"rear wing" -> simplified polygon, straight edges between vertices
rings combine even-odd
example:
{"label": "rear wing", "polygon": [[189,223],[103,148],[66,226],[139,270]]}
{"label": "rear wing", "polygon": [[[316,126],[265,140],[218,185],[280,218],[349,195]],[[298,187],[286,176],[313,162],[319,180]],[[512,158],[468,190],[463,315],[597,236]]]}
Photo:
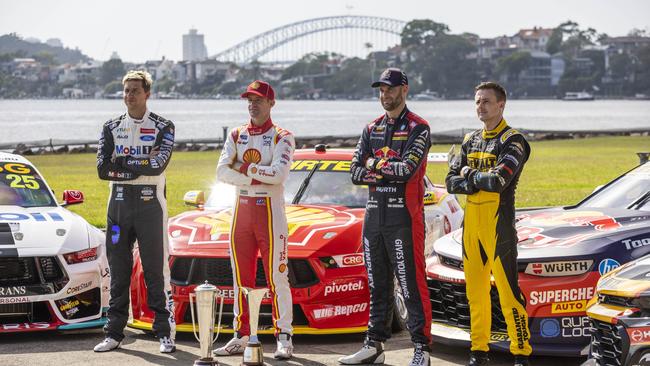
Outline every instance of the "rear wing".
{"label": "rear wing", "polygon": [[436,164],[443,163],[450,164],[456,158],[455,145],[452,145],[448,153],[439,153],[441,152],[428,153],[427,158],[427,164]]}

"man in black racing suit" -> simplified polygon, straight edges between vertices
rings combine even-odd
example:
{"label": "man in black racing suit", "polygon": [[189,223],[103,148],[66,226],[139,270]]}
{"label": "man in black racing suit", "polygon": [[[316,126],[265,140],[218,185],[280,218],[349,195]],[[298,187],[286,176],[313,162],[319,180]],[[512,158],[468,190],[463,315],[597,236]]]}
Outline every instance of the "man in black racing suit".
{"label": "man in black racing suit", "polygon": [[142,71],[131,71],[124,76],[124,99],[128,112],[105,123],[99,143],[97,163],[98,174],[101,179],[110,181],[110,193],[107,216],[106,250],[111,274],[108,320],[104,328],[106,338],[93,349],[97,352],[105,352],[118,348],[124,336],[123,331],[129,315],[129,291],[133,262],[132,252],[134,243],[137,240],[147,291],[147,305],[155,315],[152,327],[153,332],[160,339],[160,353],[175,352],[174,336],[175,328],[168,261],[167,214],[164,171],[170,161],[174,142],[174,123],[149,111],[146,105],[152,82],[150,74]]}
{"label": "man in black racing suit", "polygon": [[463,259],[467,296],[470,308],[471,344],[470,366],[480,366],[488,363],[487,351],[491,332],[491,274],[494,278],[498,292],[503,315],[506,321],[511,353],[515,355],[515,366],[528,365],[528,356],[532,351],[529,341],[530,335],[524,299],[519,288],[517,262],[517,235],[514,218],[515,210],[515,189],[524,165],[530,155],[530,147],[522,134],[508,126],[503,117],[506,99],[505,89],[496,83],[488,82],[477,85],[475,98],[477,114],[485,128],[467,134],[462,145],[460,158],[451,164],[446,180],[449,193],[468,194],[463,226]]}
{"label": "man in black racing suit", "polygon": [[394,277],[400,287],[408,312],[407,324],[415,350],[410,366],[429,366],[431,313],[431,308],[425,275],[424,242],[424,179],[427,155],[430,144],[429,124],[425,120],[408,110],[405,103],[408,90],[408,82],[405,73],[398,69],[391,68],[383,72],[379,80],[371,86],[380,88],[380,99],[386,113],[368,125],[363,132],[352,159],[350,172],[354,184],[370,186],[363,229],[363,248],[370,292],[370,313],[367,336],[363,347],[357,353],[338,359],[341,364],[384,363],[383,342],[391,336],[391,322],[393,311],[393,297]]}

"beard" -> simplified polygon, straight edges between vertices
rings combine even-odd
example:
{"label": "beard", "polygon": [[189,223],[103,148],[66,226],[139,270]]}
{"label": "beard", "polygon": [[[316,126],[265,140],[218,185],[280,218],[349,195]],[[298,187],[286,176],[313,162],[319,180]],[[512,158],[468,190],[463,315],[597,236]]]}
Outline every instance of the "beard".
{"label": "beard", "polygon": [[397,96],[391,101],[390,102],[383,99],[381,101],[382,107],[387,111],[392,111],[399,107],[402,103],[404,100],[403,96],[400,94]]}

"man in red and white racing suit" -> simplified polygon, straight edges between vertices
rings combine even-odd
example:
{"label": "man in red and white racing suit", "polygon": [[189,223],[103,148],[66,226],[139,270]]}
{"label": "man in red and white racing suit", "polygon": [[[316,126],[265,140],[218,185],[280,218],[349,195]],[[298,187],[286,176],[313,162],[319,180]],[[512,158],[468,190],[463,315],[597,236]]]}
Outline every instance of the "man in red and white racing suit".
{"label": "man in red and white racing suit", "polygon": [[288,359],[292,356],[293,348],[291,340],[292,330],[292,299],[288,280],[287,251],[288,226],[285,212],[284,183],[288,175],[295,145],[294,138],[290,132],[274,125],[270,117],[270,111],[275,102],[273,88],[267,83],[259,80],[252,82],[241,96],[248,99],[248,108],[251,119],[248,124],[235,128],[229,133],[219,160],[217,170],[217,180],[237,186],[237,193],[234,205],[230,236],[231,261],[235,296],[233,308],[234,316],[233,327],[236,331],[235,336],[224,346],[214,351],[215,355],[231,355],[243,352],[250,334],[248,306],[241,290],[242,287],[255,288],[258,251],[261,255],[272,301],[272,315],[277,341],[277,350],[274,355],[276,359]]}

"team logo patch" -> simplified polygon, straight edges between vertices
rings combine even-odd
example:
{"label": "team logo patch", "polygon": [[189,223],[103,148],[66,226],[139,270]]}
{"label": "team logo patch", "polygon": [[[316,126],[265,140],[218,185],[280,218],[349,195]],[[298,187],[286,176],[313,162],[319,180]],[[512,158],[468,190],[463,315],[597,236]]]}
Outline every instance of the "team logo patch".
{"label": "team logo patch", "polygon": [[248,86],[253,89],[258,89],[260,86],[260,84],[256,81],[253,82]]}
{"label": "team logo patch", "polygon": [[120,227],[117,225],[112,225],[111,230],[111,238],[112,244],[117,244],[119,240],[120,234]]}
{"label": "team logo patch", "polygon": [[145,128],[140,128],[140,133],[143,134],[155,134],[155,129]]}
{"label": "team logo patch", "polygon": [[246,163],[253,163],[258,164],[261,160],[261,152],[256,149],[249,149],[244,152],[243,157],[243,161]]}
{"label": "team logo patch", "polygon": [[140,140],[147,142],[155,140],[155,137],[151,135],[142,135],[144,136],[140,136]]}
{"label": "team logo patch", "polygon": [[282,263],[281,265],[280,263],[279,269],[278,269],[280,273],[284,273],[285,272],[287,267],[286,264]]}

